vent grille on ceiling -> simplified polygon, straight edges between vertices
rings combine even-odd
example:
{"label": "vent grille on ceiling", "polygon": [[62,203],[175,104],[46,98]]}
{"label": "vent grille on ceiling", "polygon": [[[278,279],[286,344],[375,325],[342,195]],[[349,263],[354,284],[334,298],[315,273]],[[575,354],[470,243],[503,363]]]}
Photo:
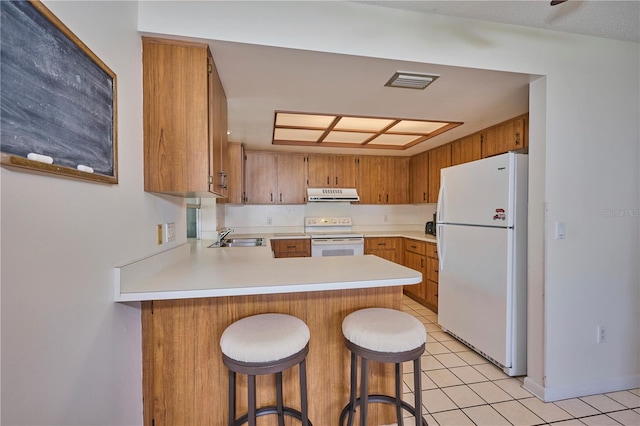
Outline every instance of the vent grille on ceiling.
{"label": "vent grille on ceiling", "polygon": [[384,86],[393,87],[417,89],[423,90],[440,76],[427,74],[404,72],[398,71],[393,76]]}

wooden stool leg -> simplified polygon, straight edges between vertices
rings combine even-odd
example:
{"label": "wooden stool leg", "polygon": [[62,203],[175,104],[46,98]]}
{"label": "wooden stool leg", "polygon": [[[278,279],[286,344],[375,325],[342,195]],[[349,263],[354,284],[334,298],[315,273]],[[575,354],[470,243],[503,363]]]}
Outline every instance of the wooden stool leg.
{"label": "wooden stool leg", "polygon": [[248,422],[249,426],[256,426],[256,375],[248,375]]}
{"label": "wooden stool leg", "polygon": [[368,361],[365,357],[361,357],[361,393],[360,400],[361,426],[367,426],[368,397],[368,378],[369,370]]}
{"label": "wooden stool leg", "polygon": [[302,426],[309,426],[308,415],[308,406],[307,391],[306,368],[306,362],[304,358],[299,365],[299,372],[300,388],[301,406]]}
{"label": "wooden stool leg", "polygon": [[400,363],[395,363],[395,396],[396,414],[397,422],[398,426],[403,426],[402,405],[402,381]]}
{"label": "wooden stool leg", "polygon": [[229,384],[228,399],[229,403],[228,416],[228,426],[234,426],[235,422],[236,413],[235,409],[236,403],[235,399],[236,393],[235,388],[236,390],[236,373],[230,370],[229,371]]}

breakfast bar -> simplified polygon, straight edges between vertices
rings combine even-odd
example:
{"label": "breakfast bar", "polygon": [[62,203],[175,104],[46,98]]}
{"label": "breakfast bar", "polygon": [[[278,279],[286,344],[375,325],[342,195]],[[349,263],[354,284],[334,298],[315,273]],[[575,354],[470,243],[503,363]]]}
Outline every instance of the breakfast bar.
{"label": "breakfast bar", "polygon": [[[142,301],[143,387],[144,425],[227,425],[227,373],[222,361],[219,340],[224,329],[234,321],[253,314],[272,312],[294,315],[307,323],[311,334],[307,366],[310,421],[315,425],[337,424],[342,409],[349,399],[349,357],[341,331],[342,320],[351,312],[368,307],[402,308],[402,285],[418,284],[422,278],[419,272],[371,255],[340,257],[273,258],[270,247],[207,248],[205,241],[183,245],[166,252],[116,268],[116,302]],[[393,394],[393,366],[372,363],[369,387],[372,393]],[[285,402],[294,406],[299,405],[299,388],[296,369],[283,373]],[[259,376],[257,383],[259,405],[272,404],[275,400],[273,376]],[[370,407],[370,419],[376,424],[393,424],[393,409],[385,405],[375,404]],[[238,412],[246,411],[246,378],[238,377]],[[260,417],[258,424],[266,425],[270,419]]]}

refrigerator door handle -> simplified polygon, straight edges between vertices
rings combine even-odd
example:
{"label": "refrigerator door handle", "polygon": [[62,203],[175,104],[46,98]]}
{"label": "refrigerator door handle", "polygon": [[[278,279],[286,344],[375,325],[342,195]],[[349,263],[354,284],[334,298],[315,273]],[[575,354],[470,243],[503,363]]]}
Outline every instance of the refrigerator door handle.
{"label": "refrigerator door handle", "polygon": [[[437,218],[436,222],[440,222],[443,214],[443,207],[444,201],[443,203],[444,185],[444,178],[441,178],[440,187],[439,189],[437,203],[436,208]],[[437,225],[437,223],[436,224],[433,225]]]}
{"label": "refrigerator door handle", "polygon": [[443,271],[443,259],[444,261],[443,242],[441,242],[441,241],[443,234],[443,228],[445,228],[441,225],[436,225],[436,247],[438,255],[439,267],[439,271]]}

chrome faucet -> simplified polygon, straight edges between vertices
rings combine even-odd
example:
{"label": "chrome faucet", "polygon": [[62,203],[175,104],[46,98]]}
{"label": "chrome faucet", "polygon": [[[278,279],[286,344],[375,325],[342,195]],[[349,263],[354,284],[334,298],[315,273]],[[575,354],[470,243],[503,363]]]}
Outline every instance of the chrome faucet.
{"label": "chrome faucet", "polygon": [[224,231],[219,233],[218,236],[217,242],[217,246],[221,246],[224,240],[227,236],[229,233],[233,232],[233,229],[228,228],[228,229]]}

